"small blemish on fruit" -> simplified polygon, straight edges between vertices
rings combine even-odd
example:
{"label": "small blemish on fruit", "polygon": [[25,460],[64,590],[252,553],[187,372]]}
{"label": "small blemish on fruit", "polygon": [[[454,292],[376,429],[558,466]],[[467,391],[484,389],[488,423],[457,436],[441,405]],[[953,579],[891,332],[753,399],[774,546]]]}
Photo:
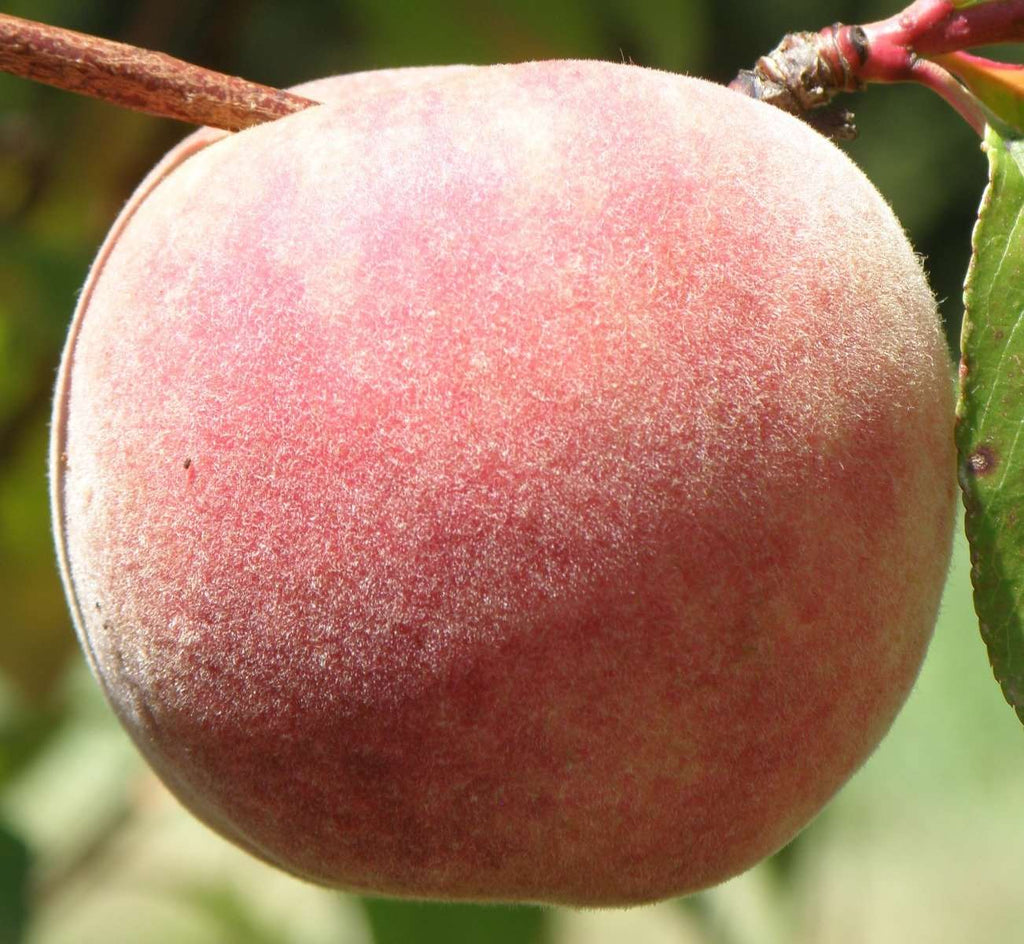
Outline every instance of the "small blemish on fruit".
{"label": "small blemish on fruit", "polygon": [[101,601],[95,601],[95,608],[98,612],[102,610],[102,606],[100,602]]}
{"label": "small blemish on fruit", "polygon": [[190,468],[192,464],[192,459],[189,457],[184,460],[184,467],[186,470],[190,469]]}
{"label": "small blemish on fruit", "polygon": [[968,468],[970,472],[977,476],[984,476],[992,472],[997,463],[996,455],[990,446],[980,446],[972,452],[967,461]]}

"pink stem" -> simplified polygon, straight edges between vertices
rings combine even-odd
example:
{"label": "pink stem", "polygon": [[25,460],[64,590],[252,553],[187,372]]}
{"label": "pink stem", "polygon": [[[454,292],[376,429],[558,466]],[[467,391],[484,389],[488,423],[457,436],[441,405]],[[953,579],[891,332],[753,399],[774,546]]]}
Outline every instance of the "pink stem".
{"label": "pink stem", "polygon": [[1024,0],[999,0],[999,1],[954,11],[945,18],[931,25],[914,38],[914,48],[920,55],[933,55],[962,50],[983,45],[1024,41]]}
{"label": "pink stem", "polygon": [[941,65],[922,57],[944,55],[987,43],[1011,41],[1024,38],[1024,0],[999,0],[974,7],[957,9],[950,0],[917,0],[901,13],[886,20],[859,27],[840,27],[835,33],[837,48],[848,58],[860,52],[851,71],[859,82],[917,82],[935,91],[963,117],[982,136],[986,123],[986,113],[977,98]]}
{"label": "pink stem", "polygon": [[917,0],[902,12],[888,19],[860,27],[871,49],[870,59],[874,60],[864,78],[868,80],[874,79],[873,71],[884,77],[904,63],[906,55],[932,56],[995,43],[1017,42],[1024,39],[1024,0],[998,0],[967,8],[957,9],[950,0]]}
{"label": "pink stem", "polygon": [[985,113],[978,100],[946,70],[932,61],[920,59],[913,64],[911,71],[911,79],[920,83],[936,92],[966,120],[980,137],[984,137],[987,120]]}

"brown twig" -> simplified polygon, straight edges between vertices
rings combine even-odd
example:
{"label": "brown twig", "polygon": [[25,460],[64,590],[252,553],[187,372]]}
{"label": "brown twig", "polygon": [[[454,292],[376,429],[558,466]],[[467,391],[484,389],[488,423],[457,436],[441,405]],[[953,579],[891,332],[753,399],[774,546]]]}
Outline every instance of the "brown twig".
{"label": "brown twig", "polygon": [[318,103],[301,96],[206,69],[167,55],[0,13],[0,70],[149,114],[234,131],[289,115]]}

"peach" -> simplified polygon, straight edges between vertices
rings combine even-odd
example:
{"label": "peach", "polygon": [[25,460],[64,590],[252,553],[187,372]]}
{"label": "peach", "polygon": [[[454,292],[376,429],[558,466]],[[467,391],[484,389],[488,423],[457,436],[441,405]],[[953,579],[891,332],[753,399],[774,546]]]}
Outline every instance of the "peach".
{"label": "peach", "polygon": [[380,73],[325,80],[302,89],[330,103],[232,136],[204,130],[166,158],[128,204],[99,255],[77,309],[60,376],[53,433],[52,489],[59,556],[79,637],[118,717],[169,788],[209,826],[271,863],[318,883],[391,895],[615,905],[686,893],[735,875],[790,840],[868,756],[911,688],[930,637],[947,566],[954,505],[951,369],[929,288],[896,219],[866,178],[833,146],[793,118],[704,81],[618,64],[569,61]]}

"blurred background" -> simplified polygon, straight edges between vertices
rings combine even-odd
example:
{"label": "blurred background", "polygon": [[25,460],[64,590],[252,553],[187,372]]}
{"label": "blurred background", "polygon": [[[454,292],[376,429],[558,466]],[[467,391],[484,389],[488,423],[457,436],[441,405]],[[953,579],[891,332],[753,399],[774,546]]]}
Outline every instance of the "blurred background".
{"label": "blurred background", "polygon": [[[67,324],[90,260],[116,213],[142,175],[187,128],[0,75],[0,944],[87,944],[91,942],[365,944],[542,944],[849,944],[1007,942],[1024,940],[1024,739],[992,680],[970,604],[967,551],[959,539],[936,639],[917,688],[886,742],[827,809],[790,847],[742,877],[700,896],[630,911],[574,912],[558,909],[453,906],[360,899],[303,885],[247,857],[190,819],[148,773],[107,709],[78,652],[53,562],[46,492],[46,442],[51,389]],[[3,11],[155,48],[213,68],[282,87],[325,74],[418,64],[582,57],[622,60],[726,81],[792,30],[881,18],[895,12],[895,2],[676,0],[178,0],[25,0],[3,3]],[[875,88],[855,100],[861,137],[848,149],[895,208],[928,267],[955,351],[961,313],[960,291],[986,165],[971,130],[937,98],[915,87]]]}

